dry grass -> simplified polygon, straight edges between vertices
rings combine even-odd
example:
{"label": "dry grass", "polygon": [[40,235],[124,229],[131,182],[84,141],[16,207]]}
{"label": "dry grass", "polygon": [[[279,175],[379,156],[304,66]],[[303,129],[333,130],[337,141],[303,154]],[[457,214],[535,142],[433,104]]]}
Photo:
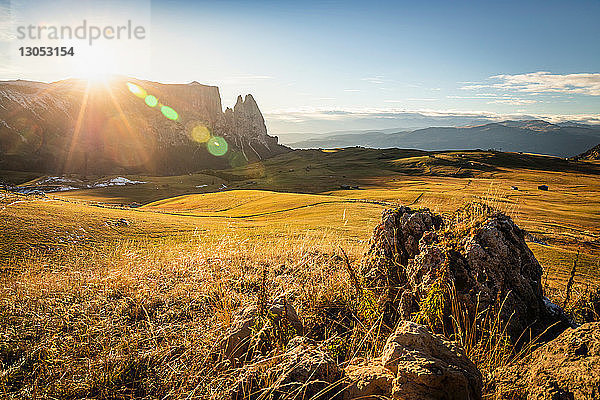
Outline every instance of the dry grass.
{"label": "dry grass", "polygon": [[[233,310],[285,292],[291,296],[305,325],[307,336],[314,338],[342,365],[356,356],[372,357],[380,353],[390,330],[383,323],[374,295],[362,288],[353,273],[356,261],[364,251],[364,244],[348,241],[334,235],[317,238],[313,235],[283,236],[261,243],[233,234],[216,237],[190,234],[175,241],[149,239],[127,240],[84,248],[72,245],[52,254],[31,252],[27,257],[6,262],[0,285],[0,397],[20,399],[51,398],[103,398],[108,399],[161,398],[220,399],[247,370],[227,368],[211,359],[215,344],[231,322]],[[498,317],[500,308],[468,314],[452,294],[452,287],[443,287],[451,303],[452,330],[445,334],[460,344],[487,377],[496,368],[520,356],[509,343]],[[262,393],[268,393],[272,378],[267,367],[260,380]],[[581,300],[576,286],[571,298],[574,305]],[[283,349],[279,348],[271,357],[277,358]]]}
{"label": "dry grass", "polygon": [[[6,398],[218,398],[233,377],[215,369],[216,364],[207,362],[214,343],[230,322],[233,310],[242,305],[257,301],[262,289],[271,297],[282,292],[291,293],[309,329],[329,317],[321,313],[323,304],[347,304],[350,287],[346,272],[335,253],[336,248],[306,241],[302,246],[291,246],[288,239],[262,247],[246,246],[242,238],[228,237],[208,243],[195,238],[175,246],[130,241],[92,251],[68,249],[50,259],[45,255],[33,256],[13,270],[19,273],[3,273],[0,297],[0,366],[0,393]],[[260,272],[266,264],[266,289]],[[333,333],[326,330],[322,334],[324,339]],[[351,258],[357,252],[348,249]]]}

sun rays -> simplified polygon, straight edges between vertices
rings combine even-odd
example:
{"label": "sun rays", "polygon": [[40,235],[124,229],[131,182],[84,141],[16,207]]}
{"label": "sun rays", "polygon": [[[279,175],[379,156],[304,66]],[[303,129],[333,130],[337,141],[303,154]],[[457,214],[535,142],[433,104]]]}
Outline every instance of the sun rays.
{"label": "sun rays", "polygon": [[74,153],[75,148],[77,144],[86,110],[88,103],[90,88],[91,83],[88,81],[84,92],[79,111],[71,139],[66,159],[64,164],[63,171],[64,172],[68,171],[71,164]]}
{"label": "sun rays", "polygon": [[74,168],[76,163],[83,159],[86,164],[88,158],[96,157],[100,154],[108,157],[110,162],[124,166],[142,166],[148,168],[151,162],[151,150],[143,145],[142,136],[145,130],[142,118],[133,116],[137,121],[133,125],[131,121],[132,116],[125,112],[115,91],[118,91],[119,81],[90,79],[85,81],[85,88],[82,95],[76,121],[72,133],[66,158],[64,162],[63,172],[67,172]]}
{"label": "sun rays", "polygon": [[[219,122],[198,114],[195,109],[187,106],[188,98],[179,98],[180,94],[168,86],[158,86],[148,82],[117,76],[111,76],[105,79],[70,79],[49,84],[35,84],[35,91],[24,97],[33,113],[23,111],[18,117],[24,121],[18,132],[23,140],[14,143],[15,150],[23,142],[35,152],[32,143],[40,142],[40,150],[43,143],[58,139],[64,151],[60,157],[54,152],[52,163],[59,172],[66,173],[80,171],[87,175],[94,175],[113,168],[131,168],[153,172],[158,166],[169,167],[170,163],[178,163],[177,157],[164,153],[162,145],[168,141],[186,146],[187,151],[193,151],[198,163],[207,162],[215,157],[222,158],[232,166],[236,153],[233,144],[221,134]],[[58,131],[52,126],[37,127],[44,115],[38,113],[36,105],[52,106],[52,119],[65,127]]]}

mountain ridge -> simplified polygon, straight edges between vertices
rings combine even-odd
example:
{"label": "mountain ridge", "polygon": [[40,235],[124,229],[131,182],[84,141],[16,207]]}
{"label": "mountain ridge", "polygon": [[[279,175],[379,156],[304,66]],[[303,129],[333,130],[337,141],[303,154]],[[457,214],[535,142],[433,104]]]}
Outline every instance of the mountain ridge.
{"label": "mountain ridge", "polygon": [[113,77],[109,84],[95,84],[79,79],[69,79],[50,83],[18,80],[14,81],[0,81],[0,168],[46,172],[114,173],[129,172],[149,172],[161,174],[183,173],[208,168],[225,168],[263,159],[287,151],[286,147],[279,145],[277,137],[269,136],[260,109],[251,94],[238,98],[236,105],[223,111],[219,87],[194,82],[182,84],[166,84],[133,78]]}
{"label": "mountain ridge", "polygon": [[577,126],[555,124],[542,120],[524,120],[520,121],[508,120],[477,125],[454,127],[431,127],[407,131],[401,131],[392,133],[374,130],[369,131],[367,135],[354,134],[326,135],[290,144],[291,148],[320,148],[360,146],[380,148],[413,148],[432,151],[445,150],[494,149],[506,151],[538,153],[563,157],[569,157],[581,153],[600,141],[600,127],[581,124]]}

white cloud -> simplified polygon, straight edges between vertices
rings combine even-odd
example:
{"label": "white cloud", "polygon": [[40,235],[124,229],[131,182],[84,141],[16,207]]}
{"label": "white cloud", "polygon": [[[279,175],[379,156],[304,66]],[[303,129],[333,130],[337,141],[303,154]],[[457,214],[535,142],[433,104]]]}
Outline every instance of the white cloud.
{"label": "white cloud", "polygon": [[385,103],[403,103],[407,101],[436,101],[440,99],[434,98],[406,98],[402,100],[384,100]]}
{"label": "white cloud", "polygon": [[380,85],[385,83],[386,82],[383,76],[379,75],[377,76],[363,78],[360,80],[365,81],[374,84]]}
{"label": "white cloud", "polygon": [[553,93],[567,93],[571,94],[575,93],[593,96],[600,96],[600,73],[554,74],[544,71],[530,73],[510,75],[506,74],[491,76],[490,79],[500,82],[488,84],[480,83],[468,84],[461,89],[476,89],[491,88],[530,93],[530,94]]}
{"label": "white cloud", "polygon": [[511,98],[500,98],[502,99],[498,99],[487,102],[487,104],[503,104],[518,105],[522,105],[533,104],[539,102],[536,100],[527,99]]}
{"label": "white cloud", "polygon": [[[357,118],[369,118],[392,119],[419,116],[447,118],[460,117],[482,118],[494,121],[529,119],[542,119],[554,123],[566,121],[573,121],[592,124],[600,124],[600,114],[540,114],[536,113],[519,114],[505,114],[488,111],[474,111],[418,109],[411,110],[395,108],[326,108],[303,107],[277,110],[264,113],[266,119],[273,120],[300,122],[310,120],[351,120]],[[525,110],[518,110],[519,113]]]}
{"label": "white cloud", "polygon": [[478,93],[472,96],[463,96],[451,95],[446,97],[450,99],[459,99],[482,100],[486,100],[488,104],[501,104],[520,105],[524,105],[538,103],[540,102],[537,100],[529,99],[525,99],[508,95],[499,95],[491,93]]}

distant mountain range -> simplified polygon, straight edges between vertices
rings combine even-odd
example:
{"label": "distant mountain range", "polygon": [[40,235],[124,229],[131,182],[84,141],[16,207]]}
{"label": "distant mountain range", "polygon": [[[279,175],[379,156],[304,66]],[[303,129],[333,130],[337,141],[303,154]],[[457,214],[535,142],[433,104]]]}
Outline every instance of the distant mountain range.
{"label": "distant mountain range", "polygon": [[522,121],[508,121],[470,126],[454,127],[435,127],[406,131],[375,130],[346,133],[334,133],[290,144],[291,148],[330,148],[360,146],[376,148],[412,148],[426,150],[494,149],[505,151],[538,153],[563,157],[571,157],[587,150],[600,142],[600,126],[595,126],[571,122],[554,124],[541,120],[526,120]]}
{"label": "distant mountain range", "polygon": [[[270,132],[276,132],[282,143],[288,145],[296,142],[323,137],[335,133],[354,133],[362,131],[381,131],[392,132],[409,131],[437,126],[442,126],[446,127],[455,126],[480,125],[497,121],[494,117],[483,115],[428,115],[417,112],[388,111],[374,112],[356,112],[331,110],[316,112],[292,112],[281,114],[266,114],[267,125]],[[512,119],[535,119],[531,116],[521,115]]]}
{"label": "distant mountain range", "polygon": [[222,168],[241,165],[285,152],[290,150],[278,144],[277,138],[268,135],[262,114],[252,96],[239,97],[234,107],[223,111],[218,87],[193,82],[188,84],[165,84],[116,76],[109,83],[92,85],[86,81],[73,79],[50,83],[17,80],[0,82],[0,169],[28,171],[95,174],[144,172],[159,174],[171,174],[195,171],[205,168]]}

